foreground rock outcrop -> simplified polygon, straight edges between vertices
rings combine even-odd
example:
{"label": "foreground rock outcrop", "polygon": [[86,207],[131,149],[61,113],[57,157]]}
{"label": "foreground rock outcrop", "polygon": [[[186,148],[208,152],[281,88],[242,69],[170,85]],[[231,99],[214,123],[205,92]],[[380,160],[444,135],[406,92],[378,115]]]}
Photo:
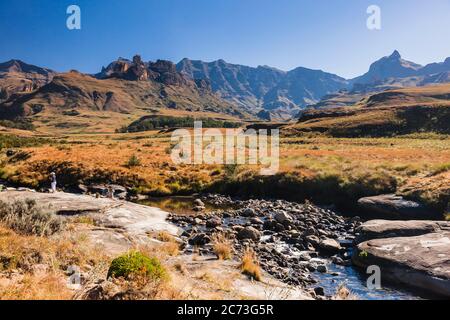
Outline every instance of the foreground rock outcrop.
{"label": "foreground rock outcrop", "polygon": [[380,267],[382,280],[392,281],[403,285],[422,290],[441,296],[450,297],[450,223],[446,222],[420,221],[369,221],[358,228],[363,238],[371,237],[378,238],[359,243],[353,255],[352,260],[355,265],[366,268],[371,265],[376,265]]}
{"label": "foreground rock outcrop", "polygon": [[123,201],[106,198],[100,198],[84,195],[79,195],[60,192],[51,194],[26,191],[7,191],[5,192],[0,192],[0,201],[10,201],[30,199],[36,201],[39,206],[50,208],[58,215],[67,217],[74,216],[90,216],[95,222],[95,227],[85,232],[93,243],[103,246],[106,251],[119,253],[127,250],[137,243],[145,244],[152,241],[148,234],[164,231],[177,236],[180,232],[178,228],[172,224],[166,221],[167,213],[157,208],[150,207]]}

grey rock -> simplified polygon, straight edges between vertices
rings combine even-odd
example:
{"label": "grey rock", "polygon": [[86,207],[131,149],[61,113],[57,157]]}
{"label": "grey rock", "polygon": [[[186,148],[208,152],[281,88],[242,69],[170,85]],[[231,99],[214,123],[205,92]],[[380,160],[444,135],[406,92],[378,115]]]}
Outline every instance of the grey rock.
{"label": "grey rock", "polygon": [[237,239],[242,240],[249,239],[255,241],[259,241],[261,237],[261,232],[256,229],[252,227],[246,227],[244,228],[238,232],[237,237]]}
{"label": "grey rock", "polygon": [[220,226],[222,223],[222,221],[220,217],[214,216],[210,218],[209,218],[206,223],[206,227],[210,228],[214,228]]}
{"label": "grey rock", "polygon": [[289,223],[291,223],[293,219],[292,218],[290,215],[283,211],[279,211],[281,212],[277,212],[274,216],[274,219],[278,222],[282,224]]}
{"label": "grey rock", "polygon": [[430,219],[437,218],[438,213],[433,211],[422,204],[418,203],[414,201],[406,200],[402,197],[394,194],[389,194],[387,195],[382,195],[362,198],[358,200],[358,205],[364,210],[366,210],[374,215],[376,215],[380,218],[393,219]]}
{"label": "grey rock", "polygon": [[343,249],[340,244],[336,240],[327,238],[320,241],[318,245],[319,249],[328,253],[334,254],[339,252]]}
{"label": "grey rock", "polygon": [[417,236],[429,233],[438,232],[444,230],[450,230],[450,221],[436,221],[418,220],[402,221],[380,220],[373,220],[365,222],[355,230],[359,234],[355,241],[358,243],[373,239],[399,237]]}

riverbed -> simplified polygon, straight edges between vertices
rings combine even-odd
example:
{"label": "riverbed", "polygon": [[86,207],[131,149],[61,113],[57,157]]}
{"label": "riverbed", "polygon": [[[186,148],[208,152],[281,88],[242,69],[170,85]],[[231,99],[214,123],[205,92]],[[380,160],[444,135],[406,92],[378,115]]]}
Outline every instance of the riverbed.
{"label": "riverbed", "polygon": [[[382,282],[382,289],[376,290],[369,290],[366,285],[367,275],[360,270],[351,265],[340,265],[333,263],[329,257],[317,257],[323,260],[323,264],[326,266],[327,272],[312,271],[309,275],[313,280],[314,284],[308,286],[312,288],[323,287],[326,296],[332,296],[341,285],[345,285],[357,298],[367,300],[403,300],[422,299],[427,297],[422,294],[410,292],[409,290],[388,284]],[[205,201],[205,209],[200,213],[193,210],[195,206],[195,197],[165,197],[163,198],[149,198],[139,203],[154,207],[158,207],[177,216],[186,216],[207,215],[211,213],[228,211],[238,209],[240,202],[238,201],[236,205],[227,201],[219,203],[212,201]],[[224,218],[222,227],[226,229],[228,225],[246,224],[246,217],[239,217],[235,218]],[[284,246],[286,250],[293,254],[299,254],[299,249],[290,244],[281,240],[277,240],[276,246]],[[347,247],[347,255],[351,255],[352,249],[349,245],[348,240],[340,239],[343,245]],[[180,227],[190,232],[192,227],[185,224]],[[344,215],[340,215],[345,219],[351,219]]]}

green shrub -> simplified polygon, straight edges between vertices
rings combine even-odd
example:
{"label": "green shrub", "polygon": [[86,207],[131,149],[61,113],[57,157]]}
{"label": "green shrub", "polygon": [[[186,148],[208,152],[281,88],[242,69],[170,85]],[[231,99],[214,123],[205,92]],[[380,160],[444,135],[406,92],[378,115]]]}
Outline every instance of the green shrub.
{"label": "green shrub", "polygon": [[129,159],[126,164],[127,167],[133,167],[140,166],[141,163],[138,157],[134,154],[129,158]]}
{"label": "green shrub", "polygon": [[0,201],[0,221],[18,233],[28,235],[49,236],[63,229],[64,224],[61,218],[56,216],[55,214],[49,211],[45,211],[37,206],[34,200],[27,199],[24,201],[17,201],[10,203]]}
{"label": "green shrub", "polygon": [[167,277],[167,273],[165,269],[161,264],[158,259],[149,257],[140,252],[136,251],[131,251],[117,258],[112,261],[109,269],[107,277],[110,277],[131,279],[135,277],[144,276],[156,280],[163,279]]}

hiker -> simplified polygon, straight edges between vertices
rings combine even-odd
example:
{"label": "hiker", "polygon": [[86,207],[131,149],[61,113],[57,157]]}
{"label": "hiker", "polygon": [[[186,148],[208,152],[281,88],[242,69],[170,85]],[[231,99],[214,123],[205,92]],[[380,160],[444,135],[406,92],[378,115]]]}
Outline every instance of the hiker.
{"label": "hiker", "polygon": [[113,187],[109,185],[108,187],[107,185],[107,197],[111,199],[114,199],[114,191]]}
{"label": "hiker", "polygon": [[54,193],[56,192],[56,187],[57,183],[56,178],[56,174],[53,172],[52,171],[50,175],[51,187],[51,192]]}

